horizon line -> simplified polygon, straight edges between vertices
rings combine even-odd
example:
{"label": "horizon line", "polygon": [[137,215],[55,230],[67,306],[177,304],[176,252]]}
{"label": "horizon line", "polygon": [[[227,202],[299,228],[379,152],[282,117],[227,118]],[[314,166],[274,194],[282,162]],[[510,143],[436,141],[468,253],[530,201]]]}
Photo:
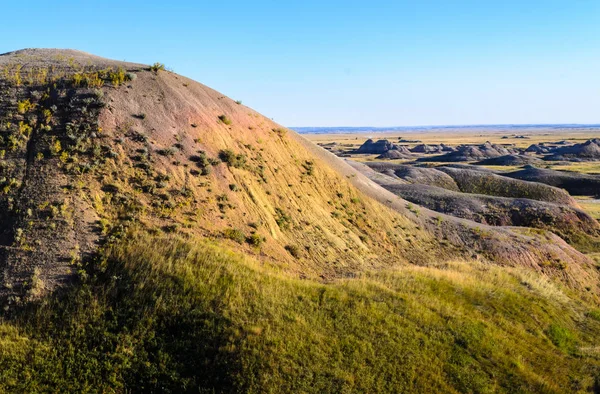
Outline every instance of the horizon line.
{"label": "horizon line", "polygon": [[600,123],[496,123],[492,123],[490,124],[442,124],[430,125],[386,126],[305,126],[286,126],[291,129],[375,129],[379,130],[403,128],[433,128],[437,127],[441,128],[462,127],[506,127],[510,126],[527,127],[532,127],[536,126],[541,127],[558,126],[581,127],[600,127]]}

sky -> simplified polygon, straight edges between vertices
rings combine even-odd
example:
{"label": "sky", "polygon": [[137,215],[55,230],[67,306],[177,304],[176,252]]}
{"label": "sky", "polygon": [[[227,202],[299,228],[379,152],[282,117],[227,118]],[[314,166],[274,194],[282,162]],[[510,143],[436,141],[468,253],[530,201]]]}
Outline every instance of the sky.
{"label": "sky", "polygon": [[596,0],[484,0],[358,1],[348,0],[230,1],[78,0],[29,0],[25,2],[1,2],[3,17],[0,26],[0,53],[34,47],[78,49],[105,57],[149,64],[160,61],[176,72],[194,79],[244,103],[285,126],[387,126],[558,123],[600,123],[600,1]]}

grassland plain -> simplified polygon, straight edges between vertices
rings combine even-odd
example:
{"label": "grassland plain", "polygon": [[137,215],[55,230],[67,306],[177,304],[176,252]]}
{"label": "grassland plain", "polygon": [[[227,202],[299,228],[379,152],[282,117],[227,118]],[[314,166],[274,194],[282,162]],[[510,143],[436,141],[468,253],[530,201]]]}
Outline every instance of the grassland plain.
{"label": "grassland plain", "polygon": [[375,139],[387,139],[395,143],[401,139],[420,142],[407,142],[408,145],[425,144],[443,144],[454,146],[465,144],[482,144],[488,141],[494,144],[513,144],[517,147],[524,148],[537,143],[562,140],[573,142],[582,142],[599,136],[597,131],[583,128],[579,129],[543,129],[528,131],[518,131],[519,135],[523,135],[528,138],[517,138],[515,131],[508,130],[492,131],[483,128],[467,131],[459,129],[448,129],[425,132],[415,131],[395,132],[359,133],[321,134],[303,134],[310,140],[316,143],[337,143],[347,147],[357,148],[370,138]]}

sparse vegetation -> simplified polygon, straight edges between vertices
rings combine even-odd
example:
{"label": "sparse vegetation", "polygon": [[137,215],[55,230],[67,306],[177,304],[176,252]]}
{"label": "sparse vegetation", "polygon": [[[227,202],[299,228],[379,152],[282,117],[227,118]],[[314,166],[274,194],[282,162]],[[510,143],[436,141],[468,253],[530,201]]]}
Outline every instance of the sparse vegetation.
{"label": "sparse vegetation", "polygon": [[152,64],[149,69],[153,72],[157,74],[161,71],[165,71],[165,69],[166,69],[164,64],[156,62],[157,63]]}
{"label": "sparse vegetation", "polygon": [[285,248],[295,259],[300,258],[301,255],[299,246],[294,245],[286,245]]}
{"label": "sparse vegetation", "polygon": [[241,244],[245,242],[246,238],[245,234],[240,230],[238,229],[225,229],[223,233],[225,237],[234,241]]}
{"label": "sparse vegetation", "polygon": [[279,229],[285,230],[289,229],[291,222],[291,218],[285,211],[280,208],[275,208],[275,218],[277,225],[281,228]]}
{"label": "sparse vegetation", "polygon": [[219,151],[219,159],[226,164],[231,167],[238,168],[243,168],[246,164],[246,156],[243,154],[237,154],[231,150],[227,149]]}
{"label": "sparse vegetation", "polygon": [[232,123],[232,121],[225,115],[221,115],[217,118],[224,124],[227,125],[231,125]]}
{"label": "sparse vegetation", "polygon": [[166,148],[157,150],[157,152],[158,154],[163,156],[170,157],[174,156],[177,152],[178,151],[177,148],[173,147],[168,147],[170,148]]}
{"label": "sparse vegetation", "polygon": [[248,236],[246,240],[250,245],[255,247],[259,247],[264,243],[265,239],[265,237],[261,236],[261,235],[255,232]]}

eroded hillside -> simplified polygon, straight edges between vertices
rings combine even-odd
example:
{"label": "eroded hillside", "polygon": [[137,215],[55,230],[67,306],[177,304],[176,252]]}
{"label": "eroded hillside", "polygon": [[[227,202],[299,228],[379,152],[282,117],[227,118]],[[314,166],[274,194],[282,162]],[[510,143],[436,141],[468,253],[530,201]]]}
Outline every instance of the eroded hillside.
{"label": "eroded hillside", "polygon": [[598,271],[590,259],[544,229],[493,227],[439,213],[411,204],[382,187],[407,182],[354,163],[349,164],[230,98],[161,67],[116,62],[75,51],[26,50],[0,55],[0,143],[1,297],[4,308],[0,323],[0,391],[17,392],[75,391],[88,392],[470,392],[561,392],[594,390],[600,380],[597,343],[600,333],[598,302]]}
{"label": "eroded hillside", "polygon": [[2,161],[3,196],[3,295],[32,298],[54,288],[79,271],[103,243],[121,235],[131,225],[141,226],[152,232],[170,232],[211,239],[252,255],[265,263],[301,277],[331,279],[353,275],[366,269],[389,267],[404,263],[422,264],[458,256],[469,258],[477,255],[498,263],[528,266],[565,279],[571,286],[593,288],[597,285],[597,275],[590,260],[549,234],[497,231],[412,208],[405,201],[385,191],[346,164],[247,107],[207,87],[163,69],[159,64],[153,67],[111,61],[75,51],[27,50],[0,56],[3,70],[2,129],[4,157]]}
{"label": "eroded hillside", "polygon": [[27,50],[2,56],[3,78],[2,110],[3,250],[3,294],[36,296],[66,281],[100,245],[135,222],[153,231],[175,232],[217,240],[299,276],[330,278],[347,275],[362,269],[428,259],[445,253],[419,225],[362,195],[344,178],[310,154],[284,129],[250,109],[195,82],[163,70],[110,61],[73,51]]}

